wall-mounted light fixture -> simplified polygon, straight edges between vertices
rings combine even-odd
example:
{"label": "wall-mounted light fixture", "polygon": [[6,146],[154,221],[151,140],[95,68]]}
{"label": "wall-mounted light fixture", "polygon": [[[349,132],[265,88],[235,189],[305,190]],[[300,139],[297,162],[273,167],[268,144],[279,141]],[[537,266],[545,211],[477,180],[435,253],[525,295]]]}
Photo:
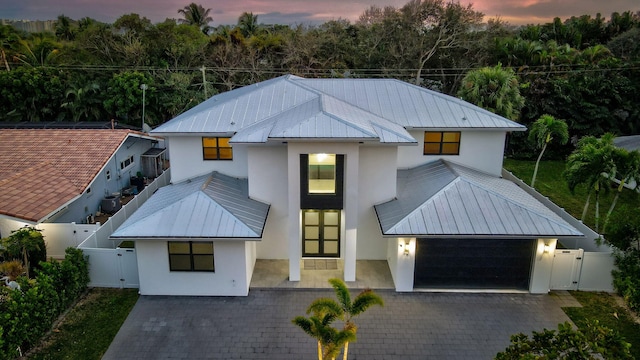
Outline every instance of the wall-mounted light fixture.
{"label": "wall-mounted light fixture", "polygon": [[543,250],[543,254],[549,254],[550,250],[550,246],[549,243],[545,242],[544,245]]}
{"label": "wall-mounted light fixture", "polygon": [[404,254],[405,256],[409,256],[410,254],[410,244],[407,240],[404,244]]}

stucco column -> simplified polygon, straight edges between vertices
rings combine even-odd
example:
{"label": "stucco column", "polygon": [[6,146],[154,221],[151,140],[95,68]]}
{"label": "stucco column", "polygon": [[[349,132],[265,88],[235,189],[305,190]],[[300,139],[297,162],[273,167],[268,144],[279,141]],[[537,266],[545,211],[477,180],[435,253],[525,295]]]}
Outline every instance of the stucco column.
{"label": "stucco column", "polygon": [[397,293],[398,292],[409,292],[413,291],[413,287],[415,263],[415,258],[416,238],[398,238],[394,247],[395,251],[391,256],[396,256],[396,270],[394,280]]}
{"label": "stucco column", "polygon": [[356,150],[345,155],[345,204],[344,208],[345,220],[344,263],[344,281],[356,281],[356,264],[357,242],[358,212],[358,197],[359,191],[358,187],[359,171],[359,152],[357,147]]}
{"label": "stucco column", "polygon": [[535,294],[545,294],[549,292],[550,288],[551,275],[553,266],[554,255],[557,242],[557,239],[538,239],[536,245],[535,257],[533,263],[534,263],[530,283],[530,293]]}
{"label": "stucco column", "polygon": [[301,229],[300,194],[300,165],[299,154],[289,144],[288,149],[288,240],[289,274],[289,281],[300,281],[301,276],[300,267],[301,255],[302,251],[301,246],[301,238],[300,233]]}

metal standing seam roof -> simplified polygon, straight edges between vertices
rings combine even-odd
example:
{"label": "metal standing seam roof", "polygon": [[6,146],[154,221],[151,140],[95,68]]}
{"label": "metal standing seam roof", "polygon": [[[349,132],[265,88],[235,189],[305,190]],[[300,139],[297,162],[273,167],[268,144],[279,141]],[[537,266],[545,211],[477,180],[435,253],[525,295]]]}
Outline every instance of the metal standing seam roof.
{"label": "metal standing seam roof", "polygon": [[[407,142],[406,133],[398,128],[448,128],[499,129],[511,131],[525,131],[524,126],[504,118],[459,99],[396,80],[386,79],[308,79],[287,75],[216,95],[155,129],[150,133],[159,135],[196,134],[236,134],[265,121],[271,124],[288,119],[300,122],[299,129],[286,121],[293,137],[308,138],[324,136],[329,132],[332,138],[350,138],[349,132],[342,134],[336,126],[336,121],[350,123],[343,130],[358,128],[364,130],[373,126],[381,142]],[[269,126],[257,126],[258,134],[249,133],[235,139],[236,143],[254,139],[262,139]],[[313,114],[309,105],[311,100],[319,100]],[[282,119],[277,119],[276,115],[282,115]],[[316,126],[312,130],[310,121]],[[292,118],[293,113],[301,116]],[[355,134],[356,139],[363,134]],[[327,130],[321,127],[334,127]]]}
{"label": "metal standing seam roof", "polygon": [[490,236],[513,237],[580,237],[584,235],[511,181],[486,174],[441,160],[436,161],[411,169],[398,171],[398,197],[388,202],[374,206],[383,234],[389,236],[454,236],[483,237]]}
{"label": "metal standing seam roof", "polygon": [[161,188],[110,236],[115,239],[191,239],[195,238],[256,239],[261,238],[270,205],[248,198],[248,179],[240,179],[214,172],[214,173]]}
{"label": "metal standing seam roof", "polygon": [[640,135],[632,135],[630,136],[622,136],[614,138],[614,142],[615,146],[626,149],[626,150],[631,151],[636,150],[640,150]]}

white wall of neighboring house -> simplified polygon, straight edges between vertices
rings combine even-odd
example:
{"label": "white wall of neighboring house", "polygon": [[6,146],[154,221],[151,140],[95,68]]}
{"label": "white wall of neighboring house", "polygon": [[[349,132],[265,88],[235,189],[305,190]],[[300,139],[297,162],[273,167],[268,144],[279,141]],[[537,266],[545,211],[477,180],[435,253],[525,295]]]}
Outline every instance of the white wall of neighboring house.
{"label": "white wall of neighboring house", "polygon": [[233,160],[203,160],[202,136],[174,136],[169,139],[170,144],[169,153],[172,160],[171,164],[172,172],[172,183],[177,183],[187,179],[217,171],[226,175],[244,178],[247,178],[247,146],[242,144],[235,144],[232,146],[233,150]]}
{"label": "white wall of neighboring house", "polygon": [[411,130],[410,133],[418,142],[418,146],[400,146],[398,149],[398,168],[412,168],[441,158],[456,163],[470,167],[492,175],[500,176],[502,169],[505,139],[505,131],[473,131],[467,130],[461,131],[460,148],[460,154],[448,156],[426,156],[423,154],[424,142],[424,131],[420,130]]}
{"label": "white wall of neighboring house", "polygon": [[270,204],[269,212],[262,239],[256,246],[258,259],[288,259],[288,253],[287,229],[288,223],[288,204],[287,149],[285,144],[278,146],[261,146],[249,147],[247,151],[248,157],[249,196],[253,199]]}
{"label": "white wall of neighboring house", "polygon": [[136,242],[136,251],[138,263],[140,286],[140,294],[147,295],[231,296],[244,296],[248,295],[250,274],[246,274],[249,268],[246,263],[250,257],[250,250],[245,249],[249,245],[244,241],[214,241],[214,254],[215,272],[181,272],[169,270],[168,246],[166,241],[142,240]]}

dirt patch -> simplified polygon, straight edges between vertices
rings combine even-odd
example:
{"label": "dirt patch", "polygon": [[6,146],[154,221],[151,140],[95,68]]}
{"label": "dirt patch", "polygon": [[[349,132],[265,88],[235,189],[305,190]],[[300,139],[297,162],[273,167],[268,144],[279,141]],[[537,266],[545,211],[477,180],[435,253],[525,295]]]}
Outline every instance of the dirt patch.
{"label": "dirt patch", "polygon": [[633,320],[635,323],[640,325],[640,318],[639,314],[638,314],[628,307],[627,303],[626,303],[622,297],[617,294],[611,294],[611,295],[615,300],[617,305],[621,307],[626,310],[626,311]]}

